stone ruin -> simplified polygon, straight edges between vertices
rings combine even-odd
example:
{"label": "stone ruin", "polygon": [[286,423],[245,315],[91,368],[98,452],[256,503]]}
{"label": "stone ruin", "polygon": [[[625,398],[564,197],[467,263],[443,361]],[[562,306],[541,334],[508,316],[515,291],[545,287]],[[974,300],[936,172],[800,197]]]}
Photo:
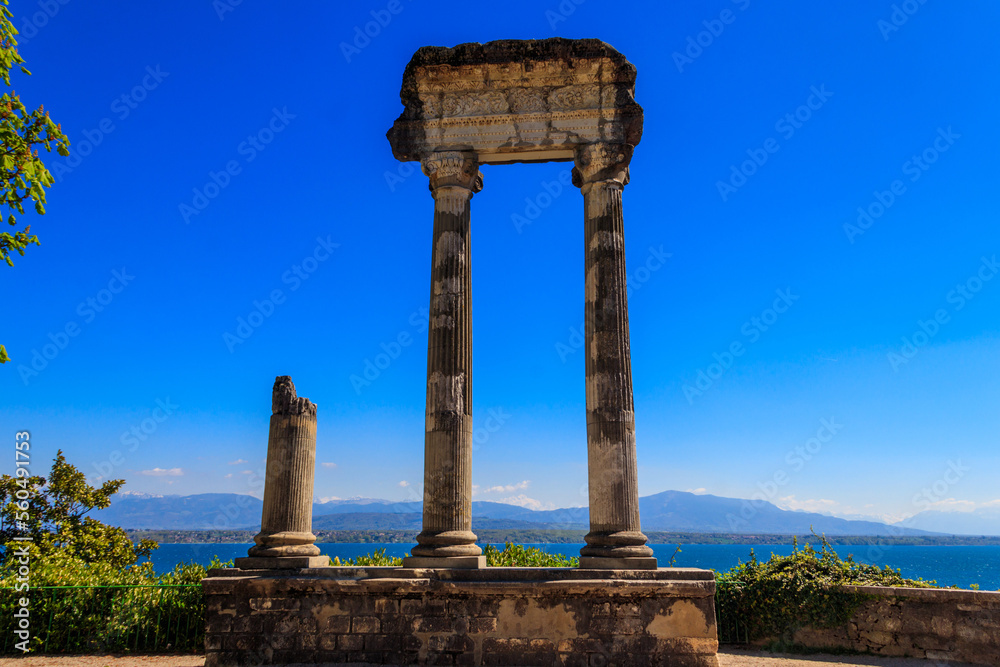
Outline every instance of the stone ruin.
{"label": "stone ruin", "polygon": [[[329,567],[312,542],[311,517],[317,406],[296,394],[290,378],[279,376],[274,385],[262,527],[249,554],[230,569],[213,570],[204,582],[207,599],[206,665],[322,663],[517,665],[664,665],[717,667],[713,572],[705,570],[658,567],[639,525],[636,452],[627,307],[622,192],[629,179],[629,162],[642,133],[642,109],[634,100],[636,69],[618,51],[598,40],[548,39],[420,48],[405,69],[401,94],[404,110],[387,135],[396,159],[420,162],[434,199],[425,433],[423,526],[411,554],[400,567]],[[472,332],[470,262],[471,199],[484,185],[479,165],[573,160],[573,183],[581,190],[584,204],[586,397],[590,527],[578,568],[488,568],[471,527],[472,387]]]}

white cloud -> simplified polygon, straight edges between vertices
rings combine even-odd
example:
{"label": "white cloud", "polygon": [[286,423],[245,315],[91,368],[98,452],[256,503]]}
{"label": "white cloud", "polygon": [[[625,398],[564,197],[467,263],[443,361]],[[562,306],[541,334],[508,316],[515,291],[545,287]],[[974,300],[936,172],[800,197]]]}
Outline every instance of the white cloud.
{"label": "white cloud", "polygon": [[337,467],[337,464],[333,462],[321,462],[321,465],[323,468],[332,469]]}
{"label": "white cloud", "polygon": [[182,468],[177,468],[165,469],[157,467],[149,470],[143,470],[140,474],[147,476],[157,477],[172,476],[182,476],[184,473]]}
{"label": "white cloud", "polygon": [[473,494],[476,495],[479,493],[487,494],[494,493],[511,493],[517,491],[527,490],[530,484],[530,480],[525,480],[514,484],[493,486],[485,489],[481,489],[477,486],[474,486],[473,490]]}
{"label": "white cloud", "polygon": [[953,513],[971,513],[978,510],[993,510],[1000,509],[1000,499],[982,502],[949,498],[923,505],[915,510],[905,514],[877,511],[874,504],[865,504],[860,511],[852,507],[830,499],[809,499],[801,500],[792,495],[773,501],[779,508],[787,510],[813,512],[845,519],[882,522],[888,524],[905,523],[911,518],[922,511],[928,510]]}
{"label": "white cloud", "polygon": [[700,488],[692,489],[688,489],[687,492],[699,495],[707,494],[707,489],[703,487],[698,487]]}
{"label": "white cloud", "polygon": [[954,498],[949,498],[929,504],[925,509],[947,512],[973,512],[977,507],[977,503],[965,500],[958,500]]}
{"label": "white cloud", "polygon": [[523,494],[520,494],[516,496],[501,498],[497,502],[523,507],[534,510],[543,510],[556,509],[552,503],[543,503],[536,499],[531,498]]}
{"label": "white cloud", "polygon": [[244,470],[239,474],[248,475],[252,475],[254,471],[250,470]]}
{"label": "white cloud", "polygon": [[233,477],[233,473],[229,473],[224,476],[224,478],[228,479]]}
{"label": "white cloud", "polygon": [[793,495],[778,499],[775,503],[779,508],[794,511],[801,511],[823,513],[831,513],[838,508],[839,504],[837,501],[826,499],[813,499],[799,500]]}
{"label": "white cloud", "polygon": [[401,480],[403,481],[398,482],[398,486],[402,488],[410,487],[410,483],[405,480]]}
{"label": "white cloud", "polygon": [[248,461],[241,458],[238,459],[233,461],[228,462],[228,465],[238,465],[243,464],[248,462]]}
{"label": "white cloud", "polygon": [[898,521],[903,517],[895,514],[872,512],[873,504],[866,504],[863,512],[851,506],[842,504],[838,501],[827,499],[808,499],[800,500],[793,495],[776,499],[775,503],[780,509],[816,513],[849,520],[877,522],[890,524]]}

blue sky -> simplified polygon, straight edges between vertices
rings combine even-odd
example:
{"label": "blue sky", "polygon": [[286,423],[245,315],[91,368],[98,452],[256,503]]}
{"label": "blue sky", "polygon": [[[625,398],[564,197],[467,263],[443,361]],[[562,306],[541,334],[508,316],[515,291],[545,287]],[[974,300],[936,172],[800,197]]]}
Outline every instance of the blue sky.
{"label": "blue sky", "polygon": [[[398,94],[403,69],[417,47],[509,38],[598,37],[620,50],[638,69],[636,99],[645,108],[645,132],[634,156],[624,206],[641,494],[676,488],[744,498],[755,493],[784,507],[899,518],[933,507],[968,510],[1000,499],[995,481],[1000,459],[1000,279],[992,280],[1000,245],[996,105],[1000,92],[995,34],[1000,7],[987,1],[768,3],[751,0],[676,3],[524,2],[274,3],[186,0],[170,4],[54,1],[13,5],[31,77],[15,75],[14,87],[29,106],[43,102],[73,141],[73,158],[48,158],[59,182],[50,190],[47,215],[30,221],[43,243],[3,272],[5,312],[0,335],[13,360],[0,369],[0,432],[31,431],[34,470],[44,471],[58,447],[87,474],[126,478],[129,490],[149,493],[260,492],[272,379],[286,373],[319,407],[317,497],[419,499],[422,464],[427,292],[433,204],[423,174],[394,160],[384,135],[401,109]],[[586,504],[584,372],[577,334],[583,317],[582,197],[563,181],[568,164],[484,166],[485,188],[473,201],[475,497],[545,507]],[[13,445],[0,470],[13,470]]]}

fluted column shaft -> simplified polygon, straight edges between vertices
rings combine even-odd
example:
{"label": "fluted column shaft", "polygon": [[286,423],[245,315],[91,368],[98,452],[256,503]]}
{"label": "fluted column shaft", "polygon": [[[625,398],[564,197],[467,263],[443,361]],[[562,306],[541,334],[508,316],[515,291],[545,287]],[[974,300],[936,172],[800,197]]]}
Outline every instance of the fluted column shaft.
{"label": "fluted column shaft", "polygon": [[616,559],[649,557],[652,553],[640,528],[638,500],[636,449],[627,306],[627,289],[622,202],[622,191],[628,180],[628,165],[632,151],[632,146],[595,144],[581,147],[577,152],[573,179],[584,195],[585,219],[585,271],[586,279],[585,312],[586,387],[590,529],[581,556]]}
{"label": "fluted column shaft", "polygon": [[482,177],[474,155],[458,152],[436,153],[423,161],[423,169],[430,179],[430,188],[435,201],[432,254],[425,432],[423,528],[412,551],[413,557],[436,558],[479,556],[482,552],[471,529],[472,467],[472,331],[470,245],[470,204],[472,195],[482,189]]}
{"label": "fluted column shaft", "polygon": [[250,548],[249,555],[260,557],[315,556],[320,553],[311,530],[316,446],[317,407],[307,399],[297,397],[294,385],[289,376],[279,376],[274,383],[268,445],[261,531],[254,539],[256,545]]}

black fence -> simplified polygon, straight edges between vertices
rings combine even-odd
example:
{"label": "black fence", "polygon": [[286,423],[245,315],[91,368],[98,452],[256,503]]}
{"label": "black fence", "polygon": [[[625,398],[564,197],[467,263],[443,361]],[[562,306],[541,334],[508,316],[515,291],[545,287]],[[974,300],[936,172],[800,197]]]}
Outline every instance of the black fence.
{"label": "black fence", "polygon": [[[32,653],[126,653],[201,652],[204,648],[204,597],[200,583],[184,585],[100,586],[57,586],[33,588],[23,592],[8,588],[0,590],[0,633],[3,637],[2,654],[23,654],[15,645],[22,640],[14,631],[26,629],[30,634],[29,647]],[[22,618],[13,616],[20,607],[20,598],[28,598],[27,629]]]}

